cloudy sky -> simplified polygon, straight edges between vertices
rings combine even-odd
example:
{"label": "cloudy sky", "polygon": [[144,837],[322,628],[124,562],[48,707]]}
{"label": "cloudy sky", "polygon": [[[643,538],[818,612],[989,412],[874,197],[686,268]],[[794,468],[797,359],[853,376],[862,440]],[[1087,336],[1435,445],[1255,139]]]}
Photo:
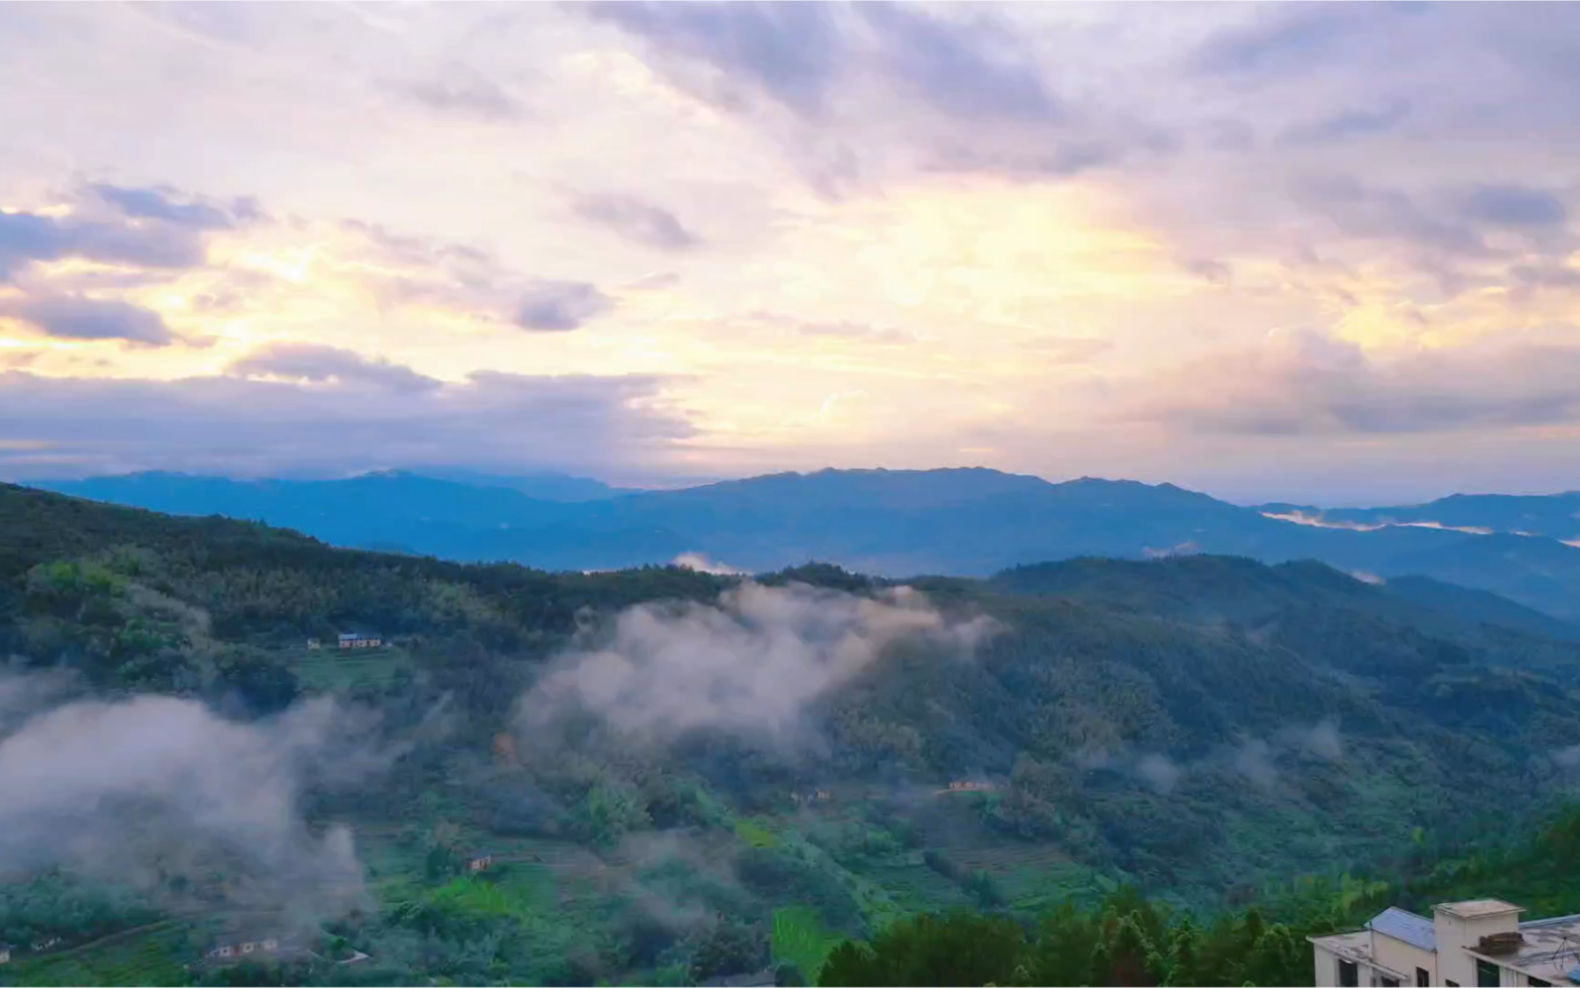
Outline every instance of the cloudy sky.
{"label": "cloudy sky", "polygon": [[836,5],[829,4],[4,5],[0,23],[0,476],[20,478],[157,468],[240,474],[333,474],[413,464],[567,470],[634,484],[830,466],[989,466],[1061,479],[1087,474],[1175,482],[1228,497],[1370,502],[1471,490],[1541,491],[1580,486],[1580,243],[1580,9],[1567,5]]}

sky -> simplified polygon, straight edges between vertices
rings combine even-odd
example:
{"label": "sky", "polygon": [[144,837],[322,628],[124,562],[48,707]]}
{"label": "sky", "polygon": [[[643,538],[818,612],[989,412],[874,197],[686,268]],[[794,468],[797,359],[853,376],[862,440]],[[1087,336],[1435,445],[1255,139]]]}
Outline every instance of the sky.
{"label": "sky", "polygon": [[990,467],[1060,480],[1088,475],[1176,483],[1232,499],[1376,504],[1467,491],[1543,492],[1580,487],[1580,243],[1580,7],[1557,4],[605,4],[156,4],[0,5],[0,477],[20,480],[154,469],[250,476],[335,476],[420,463],[515,473],[551,469],[652,486],[822,467]]}

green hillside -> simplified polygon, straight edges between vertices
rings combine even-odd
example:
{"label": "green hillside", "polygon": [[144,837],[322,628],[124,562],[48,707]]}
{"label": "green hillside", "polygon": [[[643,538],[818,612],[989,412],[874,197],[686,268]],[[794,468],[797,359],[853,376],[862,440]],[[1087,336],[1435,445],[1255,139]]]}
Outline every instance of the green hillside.
{"label": "green hillside", "polygon": [[[243,911],[239,890],[270,876],[230,874],[224,859],[144,871],[132,892],[61,876],[48,861],[6,869],[0,936],[17,945],[59,934],[63,943],[0,970],[15,983],[118,983],[174,977],[211,981],[244,977],[366,983],[685,983],[787,963],[804,970],[841,938],[867,936],[913,913],[958,905],[1028,914],[1066,903],[1096,904],[1127,883],[1175,907],[1213,910],[1306,874],[1390,868],[1429,848],[1465,847],[1562,801],[1577,781],[1564,753],[1580,742],[1580,645],[1456,616],[1311,563],[1275,567],[1208,556],[1154,563],[1078,561],[977,579],[914,580],[949,629],[986,617],[998,628],[966,655],[923,637],[897,637],[852,673],[808,694],[783,722],[730,709],[731,695],[679,698],[713,711],[691,727],[659,736],[567,706],[548,725],[525,726],[520,700],[564,668],[566,649],[618,649],[628,608],[652,603],[634,627],[671,634],[663,662],[703,661],[736,634],[767,642],[760,654],[726,650],[730,667],[763,668],[832,634],[814,614],[797,642],[749,637],[807,600],[857,619],[888,602],[887,584],[823,566],[764,579],[774,594],[757,614],[731,625],[714,606],[735,580],[666,567],[581,576],[339,550],[288,532],[233,521],[177,518],[0,487],[0,643],[17,678],[68,668],[79,677],[68,699],[157,693],[201,699],[235,721],[272,717],[317,694],[377,710],[377,732],[400,757],[357,782],[312,776],[299,803],[311,826],[349,824],[372,901],[322,923],[321,949],[271,973],[201,965],[213,929],[108,950],[97,940],[202,911],[215,924]],[[366,652],[304,647],[344,631],[381,632],[389,644]],[[783,676],[756,703],[796,693],[798,679]],[[475,875],[465,861],[484,853],[494,861]],[[662,704],[644,693],[630,715]]]}

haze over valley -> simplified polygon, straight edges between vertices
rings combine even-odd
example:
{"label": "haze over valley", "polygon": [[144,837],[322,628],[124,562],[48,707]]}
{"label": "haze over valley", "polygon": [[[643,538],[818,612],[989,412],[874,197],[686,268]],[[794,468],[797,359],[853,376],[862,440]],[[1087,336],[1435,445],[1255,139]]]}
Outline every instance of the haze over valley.
{"label": "haze over valley", "polygon": [[1580,985],[1580,7],[1573,4],[732,2],[176,3],[0,4],[0,986],[508,986]]}

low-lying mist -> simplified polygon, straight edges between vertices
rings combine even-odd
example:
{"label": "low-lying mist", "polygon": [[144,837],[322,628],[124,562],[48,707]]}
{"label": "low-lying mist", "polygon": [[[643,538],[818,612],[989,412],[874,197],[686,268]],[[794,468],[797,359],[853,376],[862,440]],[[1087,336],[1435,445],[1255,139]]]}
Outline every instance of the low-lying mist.
{"label": "low-lying mist", "polygon": [[939,611],[920,592],[908,587],[890,588],[871,598],[799,584],[778,587],[746,581],[724,592],[715,603],[639,604],[620,613],[609,627],[587,630],[519,702],[519,721],[529,731],[546,726],[573,709],[597,714],[622,733],[661,743],[696,729],[713,729],[786,741],[796,739],[809,703],[867,670],[892,644],[903,641],[926,642],[952,655],[967,656],[998,626],[986,616],[955,620]]}
{"label": "low-lying mist", "polygon": [[[135,885],[171,909],[194,909],[215,906],[281,913],[287,921],[313,925],[364,906],[363,870],[346,826],[315,830],[304,819],[301,802],[308,787],[350,784],[382,770],[400,753],[376,742],[373,716],[323,697],[298,703],[278,716],[255,722],[230,721],[195,700],[153,694],[113,700],[70,698],[57,679],[28,675],[0,679],[0,875],[56,867],[90,878]],[[208,877],[223,872],[223,885]]]}

